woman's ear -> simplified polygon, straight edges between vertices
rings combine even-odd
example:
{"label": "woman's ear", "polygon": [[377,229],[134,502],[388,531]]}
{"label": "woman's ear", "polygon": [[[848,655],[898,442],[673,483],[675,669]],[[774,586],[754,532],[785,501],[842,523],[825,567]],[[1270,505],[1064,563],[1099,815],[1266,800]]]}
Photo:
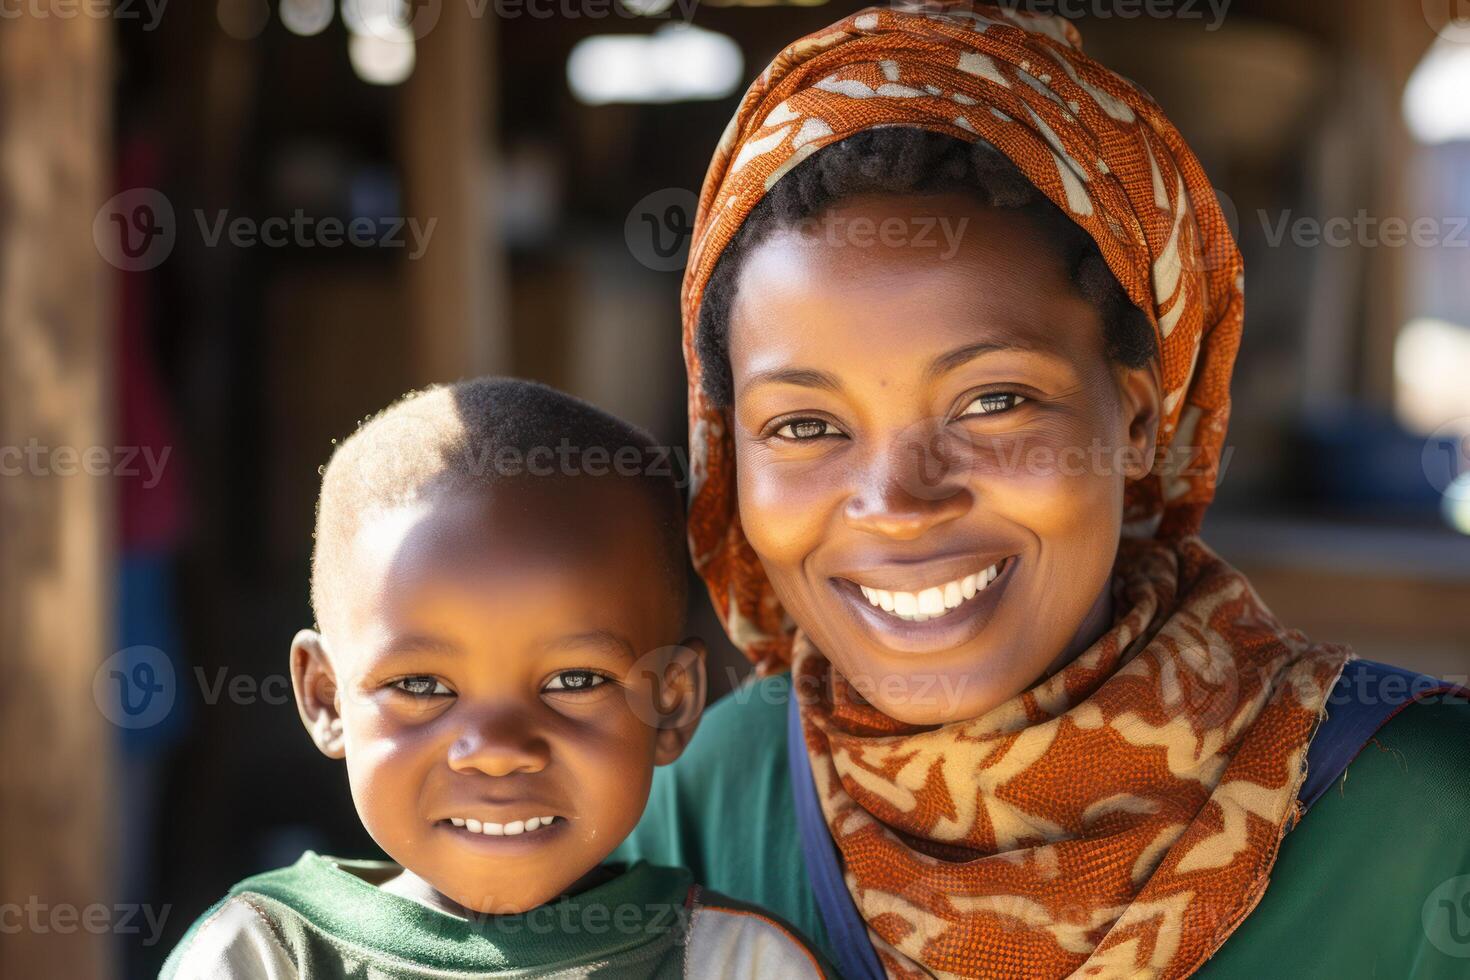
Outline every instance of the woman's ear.
{"label": "woman's ear", "polygon": [[322,753],[331,758],[340,759],[346,757],[337,681],[334,669],[326,650],[325,639],[314,630],[302,629],[293,638],[290,654],[290,666],[293,688],[299,714],[312,739]]}
{"label": "woman's ear", "polygon": [[704,708],[707,694],[706,646],[700,638],[690,636],[674,647],[664,648],[662,671],[655,677],[651,695],[657,721],[655,765],[667,765],[678,759],[693,736]]}
{"label": "woman's ear", "polygon": [[1129,480],[1145,477],[1153,467],[1161,416],[1160,385],[1153,361],[1147,367],[1122,370],[1119,381],[1127,450],[1123,459],[1124,476]]}

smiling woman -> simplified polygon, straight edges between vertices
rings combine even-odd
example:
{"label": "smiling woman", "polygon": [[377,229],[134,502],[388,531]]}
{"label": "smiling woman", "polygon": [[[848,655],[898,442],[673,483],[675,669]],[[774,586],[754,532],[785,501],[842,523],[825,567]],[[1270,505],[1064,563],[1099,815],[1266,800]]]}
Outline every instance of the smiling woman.
{"label": "smiling woman", "polygon": [[[774,907],[816,937],[850,976],[1147,977],[1301,975],[1455,976],[1463,951],[1419,921],[1418,909],[1470,867],[1460,832],[1470,794],[1456,774],[1470,759],[1463,703],[1406,710],[1382,735],[1415,772],[1418,784],[1359,760],[1348,793],[1301,817],[1389,712],[1386,686],[1356,701],[1338,681],[1351,652],[1280,625],[1245,580],[1197,537],[1213,491],[1229,409],[1229,378],[1242,326],[1242,262],[1200,164],[1150,97],[1085,56],[1071,24],[1001,8],[946,4],[864,10],[787,47],[748,90],[706,177],[682,294],[696,481],[689,520],[694,559],[732,638],[769,677],[714,707],[688,755],[656,779],[650,808],[625,853],[685,864],[727,892]],[[1383,819],[1393,793],[1427,794],[1411,823]],[[959,231],[944,254],[917,231],[939,225]],[[1300,941],[1335,916],[1341,931],[1318,943]],[[1411,850],[1364,847],[1379,836],[1415,842]]]}

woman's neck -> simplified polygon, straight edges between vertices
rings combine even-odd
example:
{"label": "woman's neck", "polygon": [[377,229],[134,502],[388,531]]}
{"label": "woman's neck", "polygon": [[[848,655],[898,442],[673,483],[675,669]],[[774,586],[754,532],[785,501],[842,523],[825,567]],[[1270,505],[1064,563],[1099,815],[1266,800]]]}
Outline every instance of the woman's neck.
{"label": "woman's neck", "polygon": [[1110,576],[1073,638],[1059,656],[1052,662],[1038,682],[1050,677],[1060,671],[1079,655],[1093,645],[1102,634],[1113,624],[1112,576]]}

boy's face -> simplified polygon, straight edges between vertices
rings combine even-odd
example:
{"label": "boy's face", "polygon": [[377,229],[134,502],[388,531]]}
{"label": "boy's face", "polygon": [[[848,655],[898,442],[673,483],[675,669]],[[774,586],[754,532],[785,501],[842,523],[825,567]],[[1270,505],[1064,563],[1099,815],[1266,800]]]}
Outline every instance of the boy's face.
{"label": "boy's face", "polygon": [[412,506],[366,515],[353,543],[331,632],[325,639],[304,630],[293,650],[293,672],[304,721],[327,754],[345,755],[354,802],[367,830],[389,856],[441,894],[466,909],[489,913],[521,912],[555,898],[600,863],[634,829],[646,803],[653,765],[674,761],[691,733],[703,700],[703,662],[696,650],[654,654],[675,641],[683,611],[658,558],[661,552],[653,505],[636,488],[615,479],[513,481],[475,492],[445,491]]}

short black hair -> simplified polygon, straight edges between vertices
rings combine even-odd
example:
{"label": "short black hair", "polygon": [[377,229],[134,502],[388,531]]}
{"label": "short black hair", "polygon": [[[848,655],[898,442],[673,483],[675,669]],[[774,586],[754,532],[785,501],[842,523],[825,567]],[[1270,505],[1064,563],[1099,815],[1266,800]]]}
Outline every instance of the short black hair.
{"label": "short black hair", "polygon": [[1097,308],[1103,320],[1106,355],[1113,361],[1131,368],[1143,368],[1157,351],[1152,324],[1127,295],[1103,259],[1093,238],[1052,202],[993,144],[984,140],[969,142],[941,133],[913,127],[888,126],[862,131],[818,150],[777,181],[752,210],[719,259],[703,294],[695,336],[705,395],[716,407],[728,407],[734,398],[728,349],[729,322],[745,258],[769,235],[813,218],[843,199],[869,194],[930,195],[965,192],[990,207],[1018,209],[1032,217],[1060,254],[1079,293]]}
{"label": "short black hair", "polygon": [[349,545],[367,512],[406,505],[444,489],[476,489],[519,477],[608,478],[633,481],[653,505],[660,538],[649,545],[657,550],[665,580],[682,611],[687,585],[683,503],[672,472],[658,463],[664,458],[651,434],[582,400],[542,384],[514,378],[487,377],[413,391],[365,421],[337,447],[322,472],[312,559],[311,598],[318,625],[325,628]]}

